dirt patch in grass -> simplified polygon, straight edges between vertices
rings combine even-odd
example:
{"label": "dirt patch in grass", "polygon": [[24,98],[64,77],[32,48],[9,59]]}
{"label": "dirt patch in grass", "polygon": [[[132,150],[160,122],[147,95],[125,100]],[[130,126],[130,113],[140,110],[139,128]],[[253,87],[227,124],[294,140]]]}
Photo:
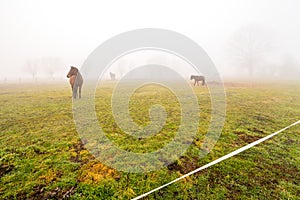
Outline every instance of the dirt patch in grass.
{"label": "dirt patch in grass", "polygon": [[0,178],[14,169],[14,166],[12,165],[7,164],[3,164],[1,165],[0,166]]}
{"label": "dirt patch in grass", "polygon": [[181,156],[178,162],[175,162],[169,165],[168,166],[167,168],[172,171],[178,171],[182,174],[185,174],[190,172],[200,167],[198,164],[198,162],[199,158],[193,157],[194,158],[189,158],[185,156]]}
{"label": "dirt patch in grass", "polygon": [[71,150],[72,152],[73,150],[74,154],[72,154],[70,159],[71,159],[72,162],[80,163],[81,162],[80,157],[80,152],[83,150],[85,150],[85,148],[82,142],[80,140],[80,142],[74,145],[73,146]]}
{"label": "dirt patch in grass", "polygon": [[258,129],[254,127],[252,130],[253,132],[261,134],[266,134],[265,131]]}
{"label": "dirt patch in grass", "polygon": [[82,165],[87,163],[91,160],[93,160],[95,159],[93,155],[92,156],[86,148],[85,148],[83,143],[81,142],[83,141],[79,141],[79,142],[71,147],[70,151],[71,155],[70,159],[72,162],[79,163]]}
{"label": "dirt patch in grass", "polygon": [[243,132],[235,132],[235,133],[237,136],[237,138],[235,142],[238,145],[242,145],[246,143],[247,144],[251,143],[262,138],[263,137],[252,135],[250,135]]}
{"label": "dirt patch in grass", "polygon": [[261,137],[249,135],[241,135],[240,137],[239,135],[239,140],[241,140],[247,143],[251,143],[255,141],[260,139]]}
{"label": "dirt patch in grass", "polygon": [[30,196],[30,197],[26,199],[38,199],[42,200],[51,199],[68,199],[73,193],[74,195],[75,189],[76,191],[76,186],[70,187],[64,189],[58,188],[58,187],[52,190],[46,192],[44,188],[44,185],[38,185],[34,187],[34,191]]}

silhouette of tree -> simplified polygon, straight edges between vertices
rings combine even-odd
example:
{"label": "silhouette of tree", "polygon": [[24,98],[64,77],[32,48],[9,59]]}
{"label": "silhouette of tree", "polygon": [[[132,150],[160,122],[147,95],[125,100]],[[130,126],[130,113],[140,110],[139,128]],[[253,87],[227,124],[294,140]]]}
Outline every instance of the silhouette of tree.
{"label": "silhouette of tree", "polygon": [[246,69],[249,76],[253,76],[255,71],[255,70],[259,70],[259,64],[263,61],[265,57],[271,50],[271,41],[270,37],[271,35],[269,31],[264,27],[252,24],[253,25],[248,25],[241,28],[233,34],[229,41],[230,50],[229,52],[233,59],[235,64],[242,68]]}
{"label": "silhouette of tree", "polygon": [[38,70],[38,64],[37,60],[28,60],[26,63],[26,71],[32,76],[32,80],[35,81],[36,81],[36,77]]}

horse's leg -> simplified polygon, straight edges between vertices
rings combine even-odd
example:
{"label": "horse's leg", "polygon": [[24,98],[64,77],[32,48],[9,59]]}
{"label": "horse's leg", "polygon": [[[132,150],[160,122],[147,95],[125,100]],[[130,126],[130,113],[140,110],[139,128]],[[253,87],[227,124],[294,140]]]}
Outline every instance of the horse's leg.
{"label": "horse's leg", "polygon": [[73,91],[72,95],[75,100],[76,98],[76,93],[74,88]]}
{"label": "horse's leg", "polygon": [[74,80],[74,76],[71,76],[69,81],[71,86],[72,92],[72,96],[74,99],[74,91],[75,87]]}
{"label": "horse's leg", "polygon": [[195,79],[194,86],[196,86],[196,81]]}
{"label": "horse's leg", "polygon": [[75,100],[77,96],[77,92],[78,88],[77,86],[74,86],[73,91],[73,97]]}
{"label": "horse's leg", "polygon": [[78,87],[77,85],[75,92],[76,98],[78,97]]}
{"label": "horse's leg", "polygon": [[81,87],[83,86],[79,86],[79,98],[81,98]]}
{"label": "horse's leg", "polygon": [[72,95],[74,98],[74,86],[71,82]]}

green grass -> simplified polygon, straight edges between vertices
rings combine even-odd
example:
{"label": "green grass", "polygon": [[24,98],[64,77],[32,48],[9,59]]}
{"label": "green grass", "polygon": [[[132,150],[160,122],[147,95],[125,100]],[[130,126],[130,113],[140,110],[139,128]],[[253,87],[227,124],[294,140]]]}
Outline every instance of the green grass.
{"label": "green grass", "polygon": [[[300,88],[299,83],[268,83],[254,84],[233,82],[225,84],[227,99],[227,115],[222,134],[211,153],[203,158],[198,157],[204,136],[209,126],[211,114],[209,93],[206,87],[195,87],[194,90],[198,98],[201,111],[200,115],[199,130],[192,144],[181,158],[174,163],[160,170],[141,174],[127,173],[115,170],[97,160],[83,146],[75,127],[72,110],[72,102],[69,84],[61,85],[0,85],[0,199],[40,199],[45,198],[96,199],[129,199],[155,188],[243,146],[278,130],[300,119]],[[283,132],[271,139],[242,153],[150,195],[145,199],[298,199],[300,195],[300,126],[298,125]],[[143,153],[158,150],[171,141],[180,124],[180,106],[174,94],[165,88],[151,85],[141,88],[135,92],[130,101],[130,115],[137,124],[144,126],[150,123],[148,109],[155,104],[159,104],[164,107],[168,115],[165,126],[154,136],[142,140],[128,135],[118,127],[113,117],[110,106],[110,99],[114,85],[110,83],[105,83],[96,90],[96,108],[98,121],[108,138],[121,148],[127,151]]]}

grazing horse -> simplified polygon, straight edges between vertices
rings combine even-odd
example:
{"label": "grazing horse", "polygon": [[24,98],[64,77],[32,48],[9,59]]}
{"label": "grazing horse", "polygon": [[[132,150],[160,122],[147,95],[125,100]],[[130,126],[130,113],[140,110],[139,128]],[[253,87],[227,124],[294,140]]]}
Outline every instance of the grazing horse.
{"label": "grazing horse", "polygon": [[114,81],[116,77],[116,75],[114,73],[110,72],[111,81],[112,79]]}
{"label": "grazing horse", "polygon": [[195,80],[194,85],[195,87],[196,83],[199,87],[199,81],[202,81],[202,85],[205,85],[205,77],[203,76],[195,75],[191,75],[190,80],[194,80],[193,79]]}
{"label": "grazing horse", "polygon": [[71,68],[67,75],[67,79],[68,78],[70,79],[69,83],[70,82],[72,89],[73,97],[75,100],[77,96],[77,92],[79,89],[79,98],[81,98],[81,89],[83,84],[83,80],[82,76],[79,71],[76,67],[71,66]]}

